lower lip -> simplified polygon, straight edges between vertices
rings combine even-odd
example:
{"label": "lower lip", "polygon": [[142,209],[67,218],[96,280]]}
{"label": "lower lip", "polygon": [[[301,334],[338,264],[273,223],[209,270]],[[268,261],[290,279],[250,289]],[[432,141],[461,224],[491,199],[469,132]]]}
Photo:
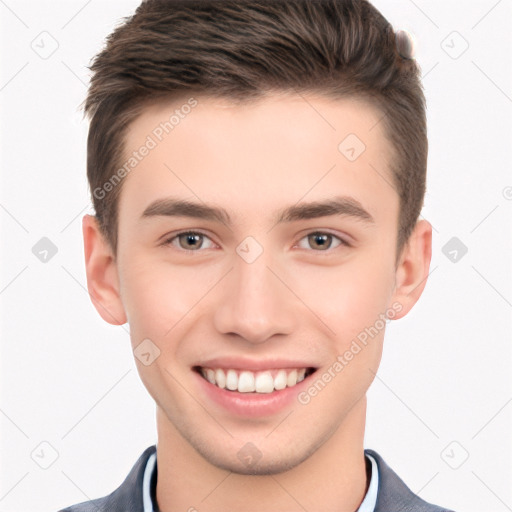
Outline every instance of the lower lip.
{"label": "lower lip", "polygon": [[298,394],[305,387],[309,385],[309,379],[315,372],[293,387],[289,387],[269,393],[253,393],[255,392],[244,393],[223,389],[209,382],[195,371],[193,372],[199,382],[199,385],[206,395],[214,402],[235,415],[249,417],[260,417],[272,415],[280,412],[295,401]]}

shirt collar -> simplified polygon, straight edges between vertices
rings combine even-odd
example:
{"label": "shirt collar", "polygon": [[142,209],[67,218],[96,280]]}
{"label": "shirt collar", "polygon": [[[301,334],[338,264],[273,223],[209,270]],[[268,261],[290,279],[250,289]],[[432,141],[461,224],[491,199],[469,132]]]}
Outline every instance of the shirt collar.
{"label": "shirt collar", "polygon": [[142,485],[143,497],[143,512],[155,512],[155,508],[153,504],[154,489],[151,493],[151,484],[156,467],[156,450],[149,458],[146,464],[143,479]]}
{"label": "shirt collar", "polygon": [[370,455],[366,453],[365,455],[371,462],[371,475],[369,487],[364,499],[357,511],[358,512],[374,512],[376,505],[379,480],[378,467],[376,462],[374,458]]}
{"label": "shirt collar", "polygon": [[[157,512],[157,508],[152,501],[155,499],[156,475],[157,468],[156,463],[156,451],[149,458],[146,464],[142,483],[143,499],[143,512]],[[379,479],[378,468],[376,461],[372,456],[367,453],[364,455],[371,461],[371,475],[369,487],[364,499],[360,506],[356,512],[374,512],[376,504]]]}

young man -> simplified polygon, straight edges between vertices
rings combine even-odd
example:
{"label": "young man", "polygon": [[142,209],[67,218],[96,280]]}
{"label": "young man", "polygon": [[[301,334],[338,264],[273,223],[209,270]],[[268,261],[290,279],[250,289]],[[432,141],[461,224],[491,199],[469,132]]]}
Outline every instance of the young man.
{"label": "young man", "polygon": [[365,0],[274,1],[145,0],[132,17],[114,31],[92,65],[93,74],[85,108],[91,120],[88,143],[88,174],[96,215],[83,217],[87,285],[95,307],[104,320],[117,326],[129,322],[131,341],[140,377],[157,405],[158,444],[145,450],[121,486],[108,496],[70,507],[65,511],[257,511],[420,512],[445,510],[416,497],[375,451],[363,449],[367,391],[379,366],[386,322],[406,316],[424,290],[431,256],[431,225],[419,217],[424,197],[427,154],[425,103],[416,62],[380,13]]}

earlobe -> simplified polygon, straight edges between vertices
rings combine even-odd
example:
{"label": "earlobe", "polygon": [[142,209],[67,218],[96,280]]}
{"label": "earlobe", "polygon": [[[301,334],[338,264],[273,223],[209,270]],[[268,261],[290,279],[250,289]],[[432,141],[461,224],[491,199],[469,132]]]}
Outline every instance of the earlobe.
{"label": "earlobe", "polygon": [[393,301],[398,302],[402,305],[401,311],[394,318],[398,319],[404,316],[410,311],[421,295],[426,285],[431,260],[432,248],[432,226],[427,220],[422,220],[417,222],[415,227],[407,243],[404,248],[396,271],[395,280],[395,290],[393,296]]}
{"label": "earlobe", "polygon": [[85,215],[82,220],[82,228],[84,244],[84,251],[88,290],[93,304],[100,315],[105,321],[113,325],[121,325],[126,323],[127,319],[120,296],[119,283],[116,263],[109,245],[101,233],[96,217],[91,215]]}

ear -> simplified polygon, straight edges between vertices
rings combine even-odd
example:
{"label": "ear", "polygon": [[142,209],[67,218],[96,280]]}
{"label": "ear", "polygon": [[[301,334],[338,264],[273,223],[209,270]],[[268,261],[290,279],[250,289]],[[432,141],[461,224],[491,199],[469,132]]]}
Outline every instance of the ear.
{"label": "ear", "polygon": [[432,248],[432,226],[427,220],[422,220],[417,222],[415,227],[408,241],[404,246],[395,275],[395,288],[392,300],[399,302],[402,306],[400,312],[395,315],[395,319],[402,318],[410,311],[421,295],[426,285],[431,260]]}
{"label": "ear", "polygon": [[100,230],[96,216],[85,215],[82,220],[82,225],[87,283],[88,290],[93,304],[100,315],[105,321],[113,325],[121,325],[128,322],[119,293],[120,288],[116,262],[110,246],[104,238]]}

